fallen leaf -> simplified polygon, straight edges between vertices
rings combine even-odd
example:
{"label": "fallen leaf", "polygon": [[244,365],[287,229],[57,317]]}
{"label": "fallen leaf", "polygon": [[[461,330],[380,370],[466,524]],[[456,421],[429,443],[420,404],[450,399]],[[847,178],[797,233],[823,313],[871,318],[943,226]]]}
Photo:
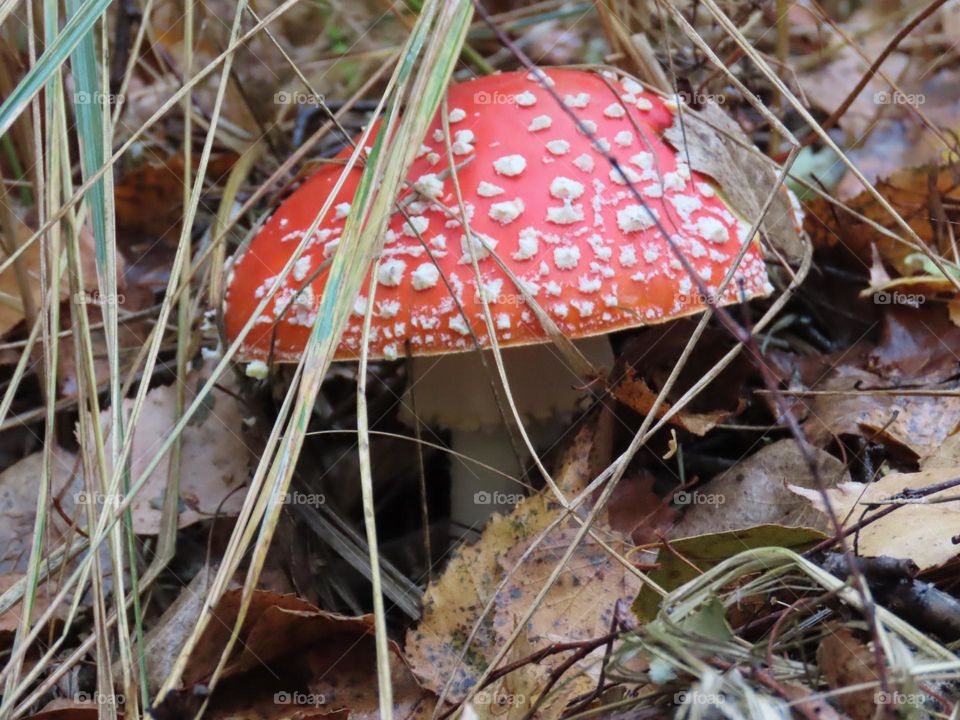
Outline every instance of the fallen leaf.
{"label": "fallen leaf", "polygon": [[212,572],[210,568],[204,566],[165,611],[156,623],[147,633],[144,639],[144,653],[147,671],[147,686],[151,695],[155,695],[174,666],[185,641],[193,631],[200,614],[208,590]]}
{"label": "fallen leaf", "polygon": [[[229,516],[238,513],[245,496],[243,488],[248,479],[248,465],[250,453],[243,439],[243,409],[236,394],[216,388],[207,396],[207,403],[183,429],[181,445],[180,495],[183,500],[177,526],[181,528],[218,515]],[[131,477],[136,478],[141,475],[175,424],[176,387],[170,385],[156,387],[148,392],[139,421],[135,427],[131,460]],[[168,484],[171,453],[167,453],[149,477],[131,504],[134,530],[137,534],[150,535],[159,533],[164,493]],[[189,373],[187,378],[186,403],[190,403],[206,379],[209,367]],[[227,391],[235,388],[233,378],[225,377],[221,384]],[[123,403],[127,413],[132,408],[133,400],[127,398]],[[109,410],[102,415],[105,429],[109,427]]]}
{"label": "fallen leaf", "polygon": [[[239,634],[239,640],[211,699],[210,712],[213,718],[257,717],[287,719],[326,716],[340,710],[348,710],[350,718],[378,718],[378,706],[373,616],[351,617],[325,612],[298,597],[259,590],[254,593]],[[228,590],[214,610],[212,620],[201,637],[183,673],[183,686],[176,697],[188,698],[192,688],[207,681],[216,666],[237,619],[243,590]],[[395,643],[390,643],[395,717],[430,717],[436,701],[418,685]]]}
{"label": "fallen leaf", "polygon": [[[41,277],[41,241],[35,241],[20,254],[16,262],[0,274],[0,336],[5,335],[25,318],[24,294],[17,273],[17,266],[21,268],[26,287],[34,306],[38,311],[42,306]],[[89,225],[83,225],[79,234],[78,241],[86,291],[91,292],[97,288],[95,257],[95,243]],[[8,243],[17,248],[26,243],[34,233],[34,229],[25,222],[20,222],[16,227],[13,238],[0,237],[0,262],[5,262],[10,255],[4,250]],[[65,275],[61,283],[60,298],[65,301],[70,295],[68,283]],[[122,258],[118,265],[118,276],[122,277],[123,265]]]}
{"label": "fallen leaf", "polygon": [[[624,378],[614,386],[612,393],[616,399],[642,415],[648,415],[657,397],[657,393],[653,392],[642,378],[635,377],[633,368],[628,368]],[[715,411],[711,413],[694,413],[682,411],[670,417],[670,423],[699,436],[703,436],[731,414],[725,411]],[[661,418],[671,409],[671,404],[665,401],[660,404],[656,417]]]}
{"label": "fallen leaf", "polygon": [[[697,325],[697,321],[688,319],[640,329],[624,343],[611,374],[614,397],[638,413],[648,414],[655,397],[673,371]],[[718,423],[743,409],[744,386],[751,370],[746,362],[738,360],[730,364],[670,422],[676,426],[698,435],[704,435]],[[662,416],[671,407],[670,403],[681,397],[712,368],[732,346],[729,334],[718,328],[707,328],[700,339],[697,352],[688,358],[657,416]]]}
{"label": "fallen leaf", "polygon": [[650,474],[644,473],[639,475],[628,474],[623,477],[614,490],[607,507],[607,519],[610,527],[616,531],[632,538],[634,544],[639,545],[656,542],[660,532],[665,533],[675,522],[679,513],[653,489],[657,478]]}
{"label": "fallen leaf", "polygon": [[810,413],[802,426],[809,441],[823,448],[843,434],[859,435],[884,443],[901,454],[920,459],[930,456],[960,424],[960,398],[916,395],[898,396],[881,391],[904,385],[914,388],[949,389],[954,384],[944,385],[956,373],[956,358],[960,348],[960,329],[953,325],[942,307],[910,308],[892,305],[883,315],[883,331],[877,344],[861,343],[831,356],[810,359],[804,363],[802,375],[811,388],[820,391],[836,391],[837,395],[825,394],[797,400]]}
{"label": "fallen leaf", "polygon": [[[952,539],[960,533],[960,506],[955,502],[930,502],[940,498],[955,497],[958,491],[954,488],[927,496],[927,501],[919,504],[906,504],[886,516],[871,523],[857,533],[856,543],[859,554],[866,557],[887,556],[911,560],[922,570],[939,566],[960,555],[960,548]],[[959,437],[945,445],[942,458],[935,455],[925,462],[921,462],[919,473],[889,473],[869,484],[850,482],[844,483],[828,492],[829,501],[835,513],[848,526],[860,521],[869,503],[886,499],[905,491],[918,489],[957,478],[960,473],[960,466],[956,462]],[[821,496],[807,489],[792,487],[793,491],[807,499],[819,512],[826,512]]]}
{"label": "fallen leaf", "polygon": [[[935,190],[937,202],[944,206],[949,221],[957,222],[955,208],[960,197],[960,167],[952,164],[939,166],[920,166],[899,170],[875,183],[876,190],[900,215],[933,252],[945,258],[953,258],[950,236],[940,225],[931,209],[933,200],[930,193]],[[825,200],[818,198],[808,203],[805,227],[815,245],[831,247],[841,244],[854,255],[865,260],[871,257],[874,245],[885,264],[904,277],[916,274],[923,267],[907,259],[921,252],[917,248],[880,232],[870,225],[840,208],[833,207]],[[870,193],[865,190],[845,201],[847,207],[893,233],[896,238],[905,237],[901,227]]]}
{"label": "fallen leaf", "polygon": [[[875,683],[880,681],[875,669],[876,665],[873,653],[867,645],[856,638],[848,628],[832,626],[829,633],[823,637],[817,650],[817,660],[826,680],[828,687],[833,690],[841,690],[851,686],[866,683]],[[876,709],[875,697],[877,692],[873,687],[861,690],[840,693],[835,697],[842,710],[853,720],[871,720],[875,717]]]}
{"label": "fallen leaf", "polygon": [[[25,571],[28,564],[39,495],[40,484],[43,477],[43,456],[40,451],[26,457],[0,473],[0,545],[4,550],[0,562],[0,573],[20,573]],[[51,452],[51,486],[48,490],[47,515],[45,526],[47,531],[46,542],[51,544],[63,541],[70,530],[70,523],[76,514],[77,494],[82,488],[78,459],[74,454],[61,448],[54,448]]]}
{"label": "fallen leaf", "polygon": [[[777,173],[769,162],[746,149],[752,147],[752,143],[732,118],[713,101],[709,101],[698,111],[685,106],[682,113],[678,114],[673,126],[665,132],[665,138],[687,158],[691,168],[710,176],[724,189],[726,197],[742,218],[751,223],[757,219],[768,195],[777,188]],[[803,255],[803,242],[798,231],[799,222],[793,202],[784,186],[774,193],[771,205],[764,219],[762,228],[767,238],[782,256],[792,264],[799,262]]]}
{"label": "fallen leaf", "polygon": [[[744,529],[684,538],[669,542],[671,550],[661,549],[658,558],[659,568],[648,574],[664,590],[672,591],[723,561],[745,550],[761,547],[784,547],[800,552],[823,540],[826,536],[815,529],[782,527],[774,525],[762,525]],[[650,621],[656,617],[660,604],[660,596],[645,584],[633,603],[633,610],[642,621]]]}
{"label": "fallen leaf", "polygon": [[[826,532],[829,528],[826,519],[814,512],[788,488],[790,484],[816,489],[816,481],[809,470],[797,442],[792,439],[784,439],[769,445],[694,490],[675,493],[675,503],[685,506],[685,512],[669,533],[669,538],[682,538],[742,529],[759,525],[812,528]],[[843,463],[824,451],[808,445],[806,450],[814,457],[822,482],[830,488],[850,478]]]}
{"label": "fallen leaf", "polygon": [[[517,566],[520,557],[535,537],[557,518],[561,508],[548,491],[523,500],[508,516],[494,515],[475,544],[457,548],[443,574],[425,592],[423,620],[407,634],[406,655],[416,673],[427,687],[437,692],[450,681],[449,699],[460,699],[472,688],[528,606],[531,599],[569,542],[575,524],[571,521],[555,528],[521,568]],[[606,635],[617,600],[632,598],[639,583],[592,541],[585,541],[571,559],[558,584],[551,589],[521,635],[534,651],[556,642]],[[596,475],[591,458],[593,427],[589,424],[581,429],[555,477],[564,493],[574,494]],[[508,572],[514,573],[503,592],[497,596],[494,614],[485,617],[465,654],[466,641],[498,585]],[[599,521],[593,529],[625,554],[630,544],[626,538]]]}
{"label": "fallen leaf", "polygon": [[[118,293],[115,301],[118,305],[119,320],[117,341],[122,367],[128,367],[146,342],[153,325],[150,318],[137,315],[155,305],[153,292],[132,283]],[[91,329],[94,369],[98,387],[104,387],[111,377],[105,335],[102,326],[104,319],[103,306],[112,300],[103,298],[93,291],[89,291],[80,298],[74,298],[70,306],[70,312],[61,314],[63,329],[67,330],[79,322],[76,313],[82,312],[80,305],[85,305]],[[76,397],[78,391],[76,362],[75,339],[72,333],[61,340],[58,355],[59,372],[58,377],[62,395],[66,397]]]}
{"label": "fallen leaf", "polygon": [[[527,639],[533,651],[557,643],[591,639],[609,633],[618,600],[633,598],[640,589],[640,580],[612,557],[596,539],[585,537],[542,602],[543,611],[535,613],[526,626]],[[570,527],[553,530],[522,565],[522,571],[514,573],[502,592],[497,597],[494,627],[500,646],[505,641],[572,543],[576,530]],[[629,555],[633,545],[617,533],[607,532],[600,526],[596,531],[610,547],[622,555]],[[519,565],[520,558],[530,545],[529,541],[511,549],[500,557],[502,573],[506,574]],[[564,660],[563,656],[545,659],[541,664],[552,668]]]}

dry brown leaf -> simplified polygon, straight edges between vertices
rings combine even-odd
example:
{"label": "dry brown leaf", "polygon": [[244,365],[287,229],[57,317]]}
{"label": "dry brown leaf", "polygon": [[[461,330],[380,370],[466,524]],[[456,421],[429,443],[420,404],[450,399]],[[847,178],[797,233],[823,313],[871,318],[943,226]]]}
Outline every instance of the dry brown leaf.
{"label": "dry brown leaf", "polygon": [[[3,554],[0,558],[0,573],[24,572],[27,566],[35,519],[42,473],[42,453],[37,452],[21,460],[0,474],[0,544],[3,548]],[[50,500],[47,504],[46,543],[54,543],[63,540],[76,516],[77,492],[83,488],[76,456],[61,448],[54,448],[51,459],[52,485],[48,492]]]}
{"label": "dry brown leaf", "polygon": [[[611,376],[615,381],[612,392],[616,398],[632,409],[642,414],[648,413],[654,398],[670,377],[697,326],[697,320],[687,319],[641,329],[624,343]],[[747,379],[753,371],[746,361],[738,359],[730,364],[671,421],[674,425],[696,434],[706,433],[719,422],[743,410]],[[663,408],[661,414],[705,376],[732,346],[730,334],[720,328],[707,328],[702,335],[696,352],[684,363]]]}
{"label": "dry brown leaf", "polygon": [[[960,552],[960,547],[952,541],[960,532],[960,505],[956,502],[907,504],[863,528],[857,535],[858,554],[866,557],[887,556],[911,560],[922,570],[939,566],[955,558]],[[943,455],[935,455],[921,465],[918,473],[890,473],[869,484],[847,482],[827,492],[834,511],[847,527],[860,521],[868,503],[883,500],[907,490],[915,490],[956,478],[960,473],[960,465],[956,464],[959,437],[944,445]],[[825,512],[820,493],[791,485],[791,490],[804,497],[818,510]],[[957,496],[956,488],[929,495],[928,500]]]}
{"label": "dry brown leaf", "polygon": [[[130,285],[119,292],[116,300],[119,304],[118,343],[122,365],[126,367],[133,361],[146,342],[153,325],[148,317],[128,317],[154,305],[154,293],[138,285]],[[88,294],[85,299],[90,324],[100,326],[91,330],[94,357],[93,362],[98,386],[104,387],[110,378],[110,370],[103,326],[103,306],[98,295]],[[62,395],[68,397],[76,397],[78,390],[76,364],[75,340],[72,334],[61,340],[58,356],[59,370],[58,378]],[[82,311],[76,303],[70,305],[71,313],[62,314],[64,330],[78,322],[72,313]]]}
{"label": "dry brown leaf", "polygon": [[[898,171],[875,183],[876,190],[892,205],[921,239],[936,253],[944,257],[952,257],[949,235],[938,225],[931,203],[931,183],[935,186],[940,203],[955,207],[960,197],[960,167],[953,165],[939,167],[931,166],[912,167]],[[916,274],[923,267],[906,260],[909,256],[923,251],[888,236],[841,209],[833,208],[825,200],[818,198],[809,203],[805,226],[815,244],[830,247],[841,244],[855,255],[865,260],[871,257],[873,244],[887,266],[904,276]],[[865,190],[844,202],[848,207],[890,231],[898,238],[906,235],[899,225],[871,194]]]}
{"label": "dry brown leaf", "polygon": [[[687,158],[692,168],[715,179],[718,186],[723,188],[726,198],[744,219],[751,223],[758,218],[767,196],[777,186],[777,174],[771,166],[756,154],[745,149],[754,146],[733,119],[717,104],[711,101],[698,111],[685,106],[682,115],[678,114],[675,124],[665,132],[665,138]],[[795,265],[803,256],[803,243],[797,230],[797,222],[791,199],[785,191],[778,191],[774,197],[762,226],[767,238],[784,258]]]}
{"label": "dry brown leaf", "polygon": [[883,333],[877,345],[862,344],[844,350],[835,357],[812,358],[804,367],[802,375],[817,391],[837,391],[842,394],[799,398],[797,403],[809,413],[803,427],[807,438],[819,447],[831,444],[837,436],[845,434],[861,435],[887,444],[904,455],[922,459],[935,453],[944,440],[960,426],[960,398],[915,395],[900,396],[870,391],[894,389],[899,385],[937,389],[956,372],[956,357],[960,350],[960,329],[953,325],[942,307],[922,307],[918,310],[897,305],[885,311]]}
{"label": "dry brown leaf", "polygon": [[[475,694],[470,704],[476,720],[523,720],[537,704],[539,698],[549,679],[550,667],[542,663],[526,663],[510,673],[494,681]],[[569,701],[596,688],[596,681],[579,672],[579,666],[566,674],[563,681],[557,684],[546,699],[537,708],[536,717],[540,720],[557,720],[564,712]],[[505,663],[514,663],[529,657],[535,648],[522,633],[505,658]]]}
{"label": "dry brown leaf", "polygon": [[[471,688],[511,632],[556,559],[569,542],[573,523],[559,525],[498,596],[493,616],[486,616],[461,664],[459,660],[469,634],[500,581],[515,565],[528,544],[557,517],[560,507],[548,494],[539,494],[522,501],[509,516],[494,515],[476,544],[458,548],[442,576],[429,586],[424,597],[423,621],[407,634],[406,653],[412,667],[427,687],[437,691],[451,679],[450,699],[460,699]],[[576,552],[561,580],[548,594],[524,633],[531,649],[538,649],[558,640],[596,637],[609,631],[610,615],[618,598],[632,599],[639,585],[594,544],[587,542]],[[555,478],[565,493],[574,493],[594,476],[595,467],[590,458],[594,428],[590,424],[582,428]],[[624,552],[628,546],[627,539],[598,522],[594,528]],[[535,682],[531,675],[525,682]]]}
{"label": "dry brown leaf", "polygon": [[[0,647],[5,651],[10,648],[21,619],[22,602],[19,602],[0,615]],[[47,582],[40,585],[34,598],[32,614],[34,621],[48,609],[60,585],[55,582]],[[9,573],[0,575],[0,595],[6,592],[18,581],[27,576],[22,573]],[[54,620],[51,624],[55,626],[67,616],[67,607],[58,607],[54,615]]]}
{"label": "dry brown leaf", "polygon": [[[677,502],[687,507],[679,522],[669,532],[670,538],[681,538],[742,529],[758,525],[769,524],[787,527],[807,527],[827,531],[827,521],[788,488],[790,484],[816,490],[816,481],[809,471],[796,440],[784,439],[767,446],[693,491],[686,491]],[[843,463],[824,451],[808,445],[808,451],[814,455],[822,481],[831,487],[850,479]]]}
{"label": "dry brown leaf", "polygon": [[[158,239],[169,235],[171,242],[177,242],[180,229],[184,191],[184,154],[178,154],[157,158],[155,162],[146,162],[125,173],[115,187],[115,200],[117,231],[127,237],[147,236],[151,245]],[[233,152],[211,156],[206,173],[206,183],[221,183],[238,157]],[[194,168],[198,165],[200,159],[194,156]],[[144,212],[144,208],[150,208],[150,212]]]}
{"label": "dry brown leaf", "polygon": [[[833,690],[839,690],[862,683],[875,683],[880,679],[875,671],[875,660],[872,652],[866,644],[856,639],[847,627],[834,627],[833,631],[824,637],[817,650],[817,660],[829,687]],[[876,711],[875,698],[876,690],[868,688],[861,690],[838,694],[836,698],[842,709],[851,720],[873,720]]]}
{"label": "dry brown leaf", "polygon": [[607,507],[607,522],[612,529],[626,536],[631,537],[635,545],[657,544],[661,533],[665,533],[676,521],[677,511],[654,490],[656,478],[650,474],[645,473],[638,475],[625,475],[614,490]]}
{"label": "dry brown leaf", "polygon": [[[613,388],[612,393],[616,399],[642,415],[648,414],[657,397],[657,393],[653,392],[642,378],[636,377],[632,368],[628,368],[623,379]],[[674,425],[702,437],[731,414],[726,411],[720,410],[708,413],[698,413],[682,411],[672,416],[669,422]],[[671,408],[670,402],[663,401],[657,413],[657,417],[661,419]]]}
{"label": "dry brown leaf", "polygon": [[[243,439],[243,410],[235,395],[215,388],[207,398],[207,405],[198,412],[182,432],[180,494],[182,503],[178,524],[181,528],[218,515],[229,516],[239,511],[245,495],[243,488],[248,479],[249,451]],[[131,476],[135,478],[140,476],[174,426],[176,389],[171,384],[149,390],[134,436],[131,463]],[[130,505],[136,534],[150,535],[159,532],[162,513],[164,492],[168,483],[170,455],[168,452]],[[207,376],[208,368],[189,373],[187,380],[186,403],[190,403]],[[233,379],[226,377],[221,382],[227,390],[232,389]],[[103,411],[104,428],[109,428],[109,411]],[[134,402],[129,399],[123,402],[128,413]]]}
{"label": "dry brown leaf", "polygon": [[[809,71],[798,74],[798,81],[813,105],[828,113],[833,113],[846,99],[866,71],[868,63],[861,58],[853,48],[845,45],[837,50],[830,62],[818,63]],[[875,99],[891,89],[880,77],[875,75],[840,119],[839,125],[853,137],[862,138],[881,108]],[[884,72],[890,77],[897,77],[907,63],[908,57],[902,53],[894,53],[888,58],[883,67]],[[869,46],[862,49],[869,58],[876,57],[883,49],[882,43],[878,48],[876,38],[882,37],[882,33],[869,33],[863,40]],[[886,107],[887,111],[895,108]]]}
{"label": "dry brown leaf", "polygon": [[[235,652],[223,671],[223,679],[211,701],[211,717],[238,717],[284,719],[328,714],[346,708],[351,718],[374,718],[378,716],[373,616],[348,617],[322,611],[305,601],[291,595],[279,595],[266,591],[255,591],[241,629]],[[218,661],[238,615],[242,592],[238,589],[226,592],[214,612],[212,621],[200,639],[183,675],[184,689],[178,696],[189,696],[191,687],[208,679]],[[436,701],[419,686],[403,659],[397,646],[391,642],[391,669],[395,718],[430,717]]]}
{"label": "dry brown leaf", "polygon": [[166,610],[154,626],[148,631],[144,640],[144,652],[146,660],[148,690],[154,696],[172,669],[185,641],[193,631],[202,608],[213,571],[205,565],[183,590],[177,598]]}
{"label": "dry brown leaf", "polygon": [[[0,338],[25,319],[25,308],[15,265],[12,265],[0,274]],[[24,271],[34,307],[38,309],[42,307],[41,279],[40,273],[41,241],[36,241],[20,254],[17,263]],[[82,267],[86,292],[93,292],[97,286],[97,280],[95,260],[95,242],[89,225],[84,225],[81,229],[78,239]],[[34,231],[27,223],[19,222],[15,232],[14,244],[19,247],[29,240]],[[65,277],[61,284],[60,298],[65,301],[69,296],[69,289]],[[2,248],[6,246],[7,238],[0,238],[0,262],[4,262],[9,256]],[[118,278],[122,278],[123,266],[122,258],[118,264]]]}

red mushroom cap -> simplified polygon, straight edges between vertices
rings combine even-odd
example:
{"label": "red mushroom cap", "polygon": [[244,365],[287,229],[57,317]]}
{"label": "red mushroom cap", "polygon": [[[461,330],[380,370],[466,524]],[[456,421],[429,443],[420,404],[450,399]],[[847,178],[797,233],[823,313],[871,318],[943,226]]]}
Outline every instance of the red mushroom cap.
{"label": "red mushroom cap", "polygon": [[[448,165],[442,118],[433,121],[399,199],[410,217],[409,225],[398,211],[391,220],[380,265],[369,344],[369,356],[392,359],[402,355],[408,339],[414,355],[472,350],[471,329],[483,347],[490,346],[480,293],[488,300],[501,346],[546,342],[547,336],[515,285],[490,253],[494,252],[569,337],[576,338],[665,321],[704,310],[706,303],[651,218],[610,165],[531,73],[509,72],[451,86],[447,97],[451,143],[482,279],[478,289]],[[726,203],[711,179],[691,170],[661,136],[674,120],[671,104],[629,79],[621,83],[610,73],[551,69],[544,72],[553,88],[617,161],[709,289],[716,289],[747,237],[749,226]],[[284,202],[244,252],[234,258],[224,298],[224,326],[228,340],[236,337],[300,242],[343,170],[340,165],[324,167]],[[274,360],[297,360],[306,344],[326,278],[326,268],[298,295],[298,290],[336,249],[361,171],[354,168],[337,197],[333,208],[264,314],[258,317],[239,354],[245,359],[267,359],[272,341]],[[758,242],[753,238],[733,281],[718,302],[724,305],[771,292]],[[359,357],[366,296],[360,296],[336,356],[345,359]],[[443,278],[455,292],[467,319],[460,312]]]}

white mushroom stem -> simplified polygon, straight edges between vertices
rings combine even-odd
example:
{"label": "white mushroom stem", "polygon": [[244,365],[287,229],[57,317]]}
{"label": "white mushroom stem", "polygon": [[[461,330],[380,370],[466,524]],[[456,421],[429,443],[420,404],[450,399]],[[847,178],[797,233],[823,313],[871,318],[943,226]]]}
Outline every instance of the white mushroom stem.
{"label": "white mushroom stem", "polygon": [[[516,456],[479,354],[475,352],[414,358],[409,386],[415,393],[417,412],[423,425],[451,430],[451,450],[479,462],[471,462],[454,456],[451,460],[451,522],[479,529],[493,511],[509,511],[524,491],[524,483],[518,482],[523,467]],[[585,394],[580,388],[584,381],[565,361],[552,343],[503,349],[502,358],[512,397],[534,447],[552,437],[550,421],[560,415],[572,412]],[[578,348],[596,368],[610,368],[614,359],[608,341],[604,336],[576,341]],[[496,373],[495,363],[487,350],[489,367]],[[412,425],[412,418],[408,413],[403,419]],[[506,407],[509,422],[515,421]],[[486,469],[477,463],[488,465],[493,469]],[[530,459],[524,456],[523,465]]]}
{"label": "white mushroom stem", "polygon": [[451,495],[450,515],[452,522],[479,531],[488,516],[493,512],[508,512],[525,493],[521,476],[523,470],[511,445],[509,433],[503,426],[491,430],[475,429],[469,430],[451,429],[450,448],[466,458],[452,455],[450,462]]}

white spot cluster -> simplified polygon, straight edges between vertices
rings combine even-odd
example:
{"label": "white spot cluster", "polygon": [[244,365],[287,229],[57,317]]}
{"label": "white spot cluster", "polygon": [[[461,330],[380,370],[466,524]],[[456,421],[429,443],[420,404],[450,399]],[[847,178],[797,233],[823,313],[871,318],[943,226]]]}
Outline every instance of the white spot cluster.
{"label": "white spot cluster", "polygon": [[395,287],[401,284],[406,264],[403,260],[392,258],[381,263],[378,270],[378,274],[377,278],[379,283],[387,287]]}
{"label": "white spot cluster", "polygon": [[630,233],[642,231],[654,227],[659,216],[655,208],[648,209],[640,205],[630,205],[617,212],[617,220],[620,230],[625,233]]}
{"label": "white spot cluster", "polygon": [[557,268],[563,270],[571,270],[576,268],[580,259],[580,249],[576,246],[561,246],[554,249],[553,253],[554,257],[554,262]]}
{"label": "white spot cluster", "polygon": [[527,129],[531,132],[537,132],[542,130],[549,129],[552,125],[552,119],[547,115],[539,115],[532,119]]}
{"label": "white spot cluster", "polygon": [[626,115],[626,111],[620,103],[614,102],[604,109],[604,115],[609,118],[616,119],[624,117]]}
{"label": "white spot cluster", "polygon": [[439,270],[432,262],[427,262],[418,266],[411,275],[411,283],[414,289],[420,291],[435,287],[439,279]]}
{"label": "white spot cluster", "polygon": [[551,183],[549,190],[551,195],[555,198],[563,200],[575,200],[583,194],[584,190],[583,184],[569,178],[558,176]]}
{"label": "white spot cluster", "polygon": [[474,133],[470,130],[460,130],[455,133],[455,139],[451,146],[451,150],[454,155],[467,155],[473,152],[475,139]]}
{"label": "white spot cluster", "polygon": [[494,169],[498,174],[510,177],[518,176],[526,169],[526,161],[523,156],[515,154],[501,157],[494,161],[493,165]]}
{"label": "white spot cluster", "polygon": [[578,204],[574,205],[567,201],[563,205],[558,207],[548,207],[547,212],[546,221],[560,225],[567,225],[582,222],[584,218],[582,206]]}
{"label": "white spot cluster", "polygon": [[511,201],[505,201],[492,204],[488,213],[490,218],[503,225],[509,224],[517,218],[524,211],[524,201],[520,198],[516,198]]}
{"label": "white spot cluster", "polygon": [[422,196],[432,199],[436,199],[442,196],[444,187],[443,182],[434,172],[420,176],[414,183],[414,187]]}
{"label": "white spot cluster", "polygon": [[[516,135],[490,133],[483,116],[512,112],[501,106],[482,107],[451,92],[450,124],[470,120],[449,132],[471,229],[465,233],[456,196],[445,191],[446,167],[443,131],[437,130],[418,151],[416,193],[402,200],[409,217],[394,216],[376,278],[380,286],[370,350],[388,359],[401,356],[405,342],[428,352],[472,348],[471,331],[481,343],[489,342],[479,303],[481,299],[491,304],[495,331],[502,340],[531,339],[541,335],[538,320],[524,302],[504,298],[534,297],[569,336],[659,320],[689,311],[697,296],[697,282],[715,289],[736,249],[734,241],[747,235],[738,218],[720,206],[712,184],[665,151],[662,139],[647,129],[639,112],[661,107],[661,100],[627,77],[620,96],[582,85],[591,92],[560,92],[566,106],[575,109],[583,127],[577,127],[562,113],[553,112],[535,85],[507,90],[516,111],[529,110]],[[750,251],[738,272],[752,296],[762,291],[767,281],[760,252]],[[280,288],[297,323],[313,324],[311,307],[302,305],[293,288]],[[668,228],[677,247],[694,266],[696,281],[691,280],[656,228],[658,221]],[[355,350],[362,344],[359,315],[351,319],[344,342]],[[616,157],[622,169],[619,173],[589,147],[591,142]],[[305,257],[291,272],[292,280],[303,281],[312,269]],[[337,203],[334,213],[341,227],[351,204]],[[324,252],[336,248],[338,231],[322,238]],[[549,78],[537,70],[527,77],[543,85]],[[725,301],[737,301],[737,287],[724,294]],[[483,279],[476,281],[472,264],[475,256]],[[635,193],[649,200],[649,210],[643,207]],[[594,133],[592,142],[582,131]],[[310,257],[317,263],[319,249]]]}
{"label": "white spot cluster", "polygon": [[529,107],[534,105],[537,101],[536,95],[529,91],[525,91],[514,96],[514,99],[517,105],[521,107]]}

